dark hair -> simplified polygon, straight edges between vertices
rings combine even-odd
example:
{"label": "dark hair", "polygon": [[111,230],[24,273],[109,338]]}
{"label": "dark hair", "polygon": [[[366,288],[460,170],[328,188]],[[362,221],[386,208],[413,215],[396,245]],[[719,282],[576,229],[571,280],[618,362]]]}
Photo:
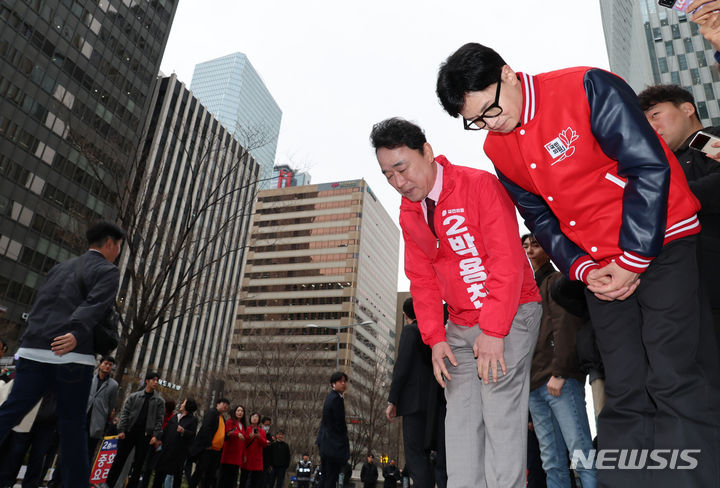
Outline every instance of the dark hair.
{"label": "dark hair", "polygon": [[106,221],[101,221],[88,228],[86,232],[86,236],[89,246],[102,247],[109,237],[115,240],[121,240],[125,238],[125,232],[120,227],[113,223]]}
{"label": "dark hair", "polygon": [[367,457],[371,457],[374,458],[374,455],[370,452],[368,452],[367,455]]}
{"label": "dark hair", "polygon": [[229,405],[230,405],[230,400],[224,397],[221,397],[216,401],[216,405],[220,403],[225,403]]}
{"label": "dark hair", "polygon": [[404,301],[403,306],[403,312],[412,320],[416,320],[416,316],[413,305],[413,300],[411,296]]}
{"label": "dark hair", "polygon": [[521,235],[521,244],[524,244],[525,240],[534,236],[532,235],[534,234],[528,233]]}
{"label": "dark hair", "polygon": [[642,110],[645,111],[649,109],[653,106],[659,103],[668,102],[672,103],[675,107],[679,107],[683,103],[691,103],[695,112],[694,114],[697,119],[700,120],[694,98],[690,91],[677,85],[655,85],[647,88],[638,94],[638,100]]}
{"label": "dark hair", "polygon": [[189,413],[193,413],[198,410],[197,409],[197,403],[193,398],[189,397],[187,397],[185,401],[185,410]]}
{"label": "dark hair", "polygon": [[167,399],[169,400],[165,400],[165,416],[167,416],[173,413],[175,409],[176,405],[175,401],[171,399]]}
{"label": "dark hair", "polygon": [[114,364],[116,363],[114,356],[106,355],[102,357],[100,362],[102,363],[103,362],[108,361]]}
{"label": "dark hair", "polygon": [[[247,420],[246,410],[244,406],[239,404],[234,407],[230,414],[231,418],[232,418],[237,421],[245,427],[247,426]],[[236,412],[238,408],[242,408],[243,410],[243,415],[241,418],[237,418]]]}
{"label": "dark hair", "polygon": [[376,151],[381,148],[392,149],[404,146],[424,154],[424,145],[427,141],[424,132],[418,125],[401,118],[395,117],[379,122],[373,126],[370,136],[371,143]]}
{"label": "dark hair", "polygon": [[272,421],[272,419],[268,416],[263,416],[261,419],[260,423],[264,423],[263,424],[267,421],[273,422]]}
{"label": "dark hair", "polygon": [[450,56],[440,66],[436,88],[437,95],[445,111],[453,117],[457,117],[464,106],[465,100],[465,95],[469,92],[481,91],[499,80],[503,66],[507,64],[499,54],[491,48],[477,43],[467,43]]}
{"label": "dark hair", "polygon": [[251,420],[253,416],[257,415],[258,419],[258,423],[262,423],[260,421],[261,417],[259,412],[252,412],[248,418],[248,425],[252,424],[251,423]]}
{"label": "dark hair", "polygon": [[276,435],[283,434],[281,435],[285,435],[285,432],[282,430],[278,430],[280,431],[277,431]]}
{"label": "dark hair", "polygon": [[344,372],[340,371],[336,371],[331,375],[330,380],[330,384],[332,385],[337,382],[344,378],[346,382],[348,379],[348,377]]}
{"label": "dark hair", "polygon": [[145,380],[149,380],[154,378],[158,378],[158,380],[160,376],[158,372],[156,371],[151,371],[148,371],[145,376]]}

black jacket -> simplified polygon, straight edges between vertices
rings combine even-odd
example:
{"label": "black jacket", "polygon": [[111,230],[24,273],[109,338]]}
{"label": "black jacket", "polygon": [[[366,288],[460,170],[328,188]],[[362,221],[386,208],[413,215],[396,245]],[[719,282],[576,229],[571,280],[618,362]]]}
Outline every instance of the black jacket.
{"label": "black jacket", "polygon": [[[54,338],[67,333],[72,333],[77,341],[77,345],[73,352],[93,355],[93,329],[104,317],[114,302],[119,284],[119,271],[117,267],[105,259],[103,255],[95,251],[88,251],[82,255],[54,266],[48,273],[45,282],[39,289],[27,320],[27,328],[21,339],[20,348],[51,349],[50,344]],[[83,292],[81,286],[87,290],[87,297]],[[82,275],[77,277],[77,271]]]}
{"label": "black jacket", "polygon": [[[691,190],[701,203],[702,207],[698,215],[702,228],[699,241],[699,268],[713,308],[720,308],[720,163],[707,157],[701,152],[687,147],[695,132],[674,153],[681,165]],[[706,127],[703,131],[720,137],[720,127]]]}
{"label": "black jacket", "polygon": [[340,394],[332,390],[327,396],[324,402],[322,414],[322,418],[316,441],[319,448],[320,457],[334,459],[341,463],[346,463],[350,456],[349,445],[349,441],[345,416],[345,411],[344,400]]}
{"label": "black jacket", "polygon": [[422,342],[417,321],[403,327],[399,341],[397,357],[393,371],[393,376],[388,397],[388,401],[396,406],[398,416],[409,415],[427,410],[430,396],[435,394],[438,386],[433,376],[431,357],[431,349]]}
{"label": "black jacket", "polygon": [[362,465],[361,471],[360,478],[363,483],[373,483],[377,481],[379,475],[377,465],[366,462]]}
{"label": "black jacket", "polygon": [[291,454],[289,446],[286,442],[282,441],[276,441],[270,446],[271,452],[271,465],[274,467],[282,467],[286,468],[290,466]]}
{"label": "black jacket", "polygon": [[207,411],[203,419],[202,425],[189,451],[189,457],[196,457],[203,451],[211,446],[213,438],[218,428],[219,424],[218,420],[221,415],[219,411],[214,407]]}
{"label": "black jacket", "polygon": [[397,488],[397,483],[401,480],[400,470],[396,466],[388,465],[383,468],[384,488]]}
{"label": "black jacket", "polygon": [[[168,422],[161,435],[162,448],[157,466],[158,471],[166,473],[176,473],[180,471],[184,465],[186,459],[190,448],[196,435],[198,420],[193,414],[187,414],[178,421],[178,415],[174,415]],[[184,432],[180,434],[177,430],[179,426],[183,427]]]}

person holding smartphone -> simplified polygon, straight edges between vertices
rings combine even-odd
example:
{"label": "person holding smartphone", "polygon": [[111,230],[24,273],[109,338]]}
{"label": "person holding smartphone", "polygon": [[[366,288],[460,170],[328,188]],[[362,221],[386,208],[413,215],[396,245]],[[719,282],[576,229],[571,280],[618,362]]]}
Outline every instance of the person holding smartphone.
{"label": "person holding smartphone", "polygon": [[260,424],[261,415],[254,411],[250,416],[250,423],[247,428],[246,445],[246,460],[243,466],[243,476],[246,480],[247,485],[243,485],[243,480],[241,477],[241,486],[246,486],[246,488],[262,488],[264,480],[263,457],[263,449],[268,443],[265,431]]}
{"label": "person holding smartphone", "polygon": [[[700,234],[698,255],[700,275],[705,289],[705,297],[709,299],[711,305],[716,337],[720,342],[720,190],[720,127],[703,127],[698,114],[693,95],[687,89],[674,85],[656,85],[643,90],[638,96],[641,107],[651,125],[665,141],[678,159],[688,181],[689,187],[702,206],[698,214],[702,229]],[[712,154],[706,153],[692,147],[694,138],[701,132],[719,139],[710,138],[710,149],[717,145]]]}

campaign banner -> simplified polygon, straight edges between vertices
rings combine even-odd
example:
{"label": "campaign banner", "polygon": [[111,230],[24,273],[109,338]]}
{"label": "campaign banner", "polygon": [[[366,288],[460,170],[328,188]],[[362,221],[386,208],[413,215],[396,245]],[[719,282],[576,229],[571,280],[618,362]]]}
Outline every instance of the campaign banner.
{"label": "campaign banner", "polygon": [[115,458],[117,452],[118,436],[108,436],[103,439],[102,444],[93,464],[91,471],[90,484],[98,484],[106,482],[108,477],[109,472]]}

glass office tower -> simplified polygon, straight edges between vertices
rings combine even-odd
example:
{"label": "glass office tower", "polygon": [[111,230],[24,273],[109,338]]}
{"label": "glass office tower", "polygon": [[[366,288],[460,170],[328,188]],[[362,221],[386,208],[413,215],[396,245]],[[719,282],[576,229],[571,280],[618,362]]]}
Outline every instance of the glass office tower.
{"label": "glass office tower", "polygon": [[195,67],[190,88],[194,95],[238,140],[243,146],[247,148],[261,166],[260,189],[272,187],[270,181],[275,160],[275,156],[282,115],[282,112],[258,73],[244,54],[239,52],[198,64]]}

